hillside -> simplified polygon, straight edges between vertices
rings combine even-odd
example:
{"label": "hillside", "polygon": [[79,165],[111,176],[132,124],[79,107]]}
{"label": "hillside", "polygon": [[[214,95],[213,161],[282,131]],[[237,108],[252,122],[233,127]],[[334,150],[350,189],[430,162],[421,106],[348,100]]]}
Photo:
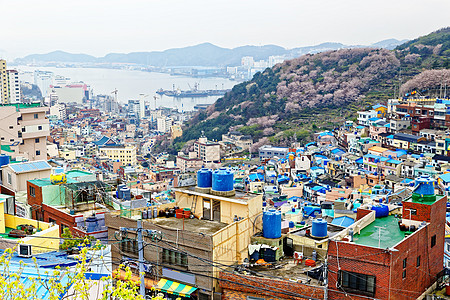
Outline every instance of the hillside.
{"label": "hillside", "polygon": [[[254,57],[255,61],[262,60],[267,60],[269,56],[276,56],[281,55],[290,58],[296,57],[308,53],[317,53],[325,51],[356,47],[363,47],[361,46],[350,46],[339,43],[324,43],[317,45],[288,49],[275,45],[251,46],[245,46],[237,47],[232,49],[219,47],[210,43],[205,43],[197,45],[161,51],[122,53],[110,53],[103,57],[96,57],[84,54],[73,54],[61,51],[56,51],[45,54],[33,54],[15,60],[15,64],[37,63],[41,62],[46,63],[52,62],[57,63],[128,63],[160,67],[183,66],[204,66],[213,67],[235,66],[240,65],[243,56],[250,56]],[[399,45],[400,41],[393,39],[383,41],[367,46],[380,48],[391,47],[394,45]]]}
{"label": "hillside", "polygon": [[[347,118],[354,118],[356,110],[368,108],[372,104],[384,101],[398,95],[400,83],[399,78],[404,82],[428,69],[448,69],[450,42],[450,29],[445,28],[402,45],[393,50],[366,48],[344,49],[304,55],[275,66],[255,75],[253,80],[236,85],[231,92],[221,98],[205,112],[201,112],[188,124],[182,137],[175,141],[178,147],[187,141],[198,138],[202,129],[209,139],[218,139],[231,128],[253,136],[255,141],[266,142],[281,145],[294,141],[303,142],[309,140],[313,130],[322,129],[332,129],[341,124]],[[414,82],[408,84],[414,87]]]}

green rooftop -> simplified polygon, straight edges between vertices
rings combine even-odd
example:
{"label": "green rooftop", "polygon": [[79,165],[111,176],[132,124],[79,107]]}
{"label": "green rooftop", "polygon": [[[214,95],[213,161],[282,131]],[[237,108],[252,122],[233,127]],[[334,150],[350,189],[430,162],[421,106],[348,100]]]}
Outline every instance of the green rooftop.
{"label": "green rooftop", "polygon": [[1,151],[9,152],[13,152],[15,151],[11,150],[10,145],[1,145]]}
{"label": "green rooftop", "polygon": [[0,106],[15,106],[17,111],[22,108],[27,108],[40,107],[42,106],[41,103],[28,103],[30,104],[23,103],[19,103],[17,104],[0,104]]}
{"label": "green rooftop", "polygon": [[13,230],[13,228],[5,227],[5,233],[0,233],[0,238],[15,240],[19,239],[15,237],[9,237],[8,235],[11,230]]}
{"label": "green rooftop", "polygon": [[69,181],[69,179],[74,179],[78,177],[93,175],[92,173],[80,170],[73,170],[66,172],[66,177]]}
{"label": "green rooftop", "polygon": [[395,216],[391,215],[386,217],[381,218],[377,218],[370,224],[361,230],[360,234],[354,234],[354,243],[360,245],[385,249],[392,247],[401,241],[405,238],[405,232],[401,231],[398,224],[398,220]]}
{"label": "green rooftop", "polygon": [[413,193],[411,197],[403,201],[407,202],[420,203],[424,204],[431,205],[438,201],[444,197],[443,195],[421,195],[414,193]]}

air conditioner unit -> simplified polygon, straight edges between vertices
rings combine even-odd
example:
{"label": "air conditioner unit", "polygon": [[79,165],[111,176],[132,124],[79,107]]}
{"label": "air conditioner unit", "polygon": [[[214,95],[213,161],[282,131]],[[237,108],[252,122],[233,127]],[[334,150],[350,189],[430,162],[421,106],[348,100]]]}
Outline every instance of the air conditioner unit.
{"label": "air conditioner unit", "polygon": [[18,256],[21,257],[30,257],[32,256],[32,252],[31,245],[21,244],[19,244],[18,247]]}

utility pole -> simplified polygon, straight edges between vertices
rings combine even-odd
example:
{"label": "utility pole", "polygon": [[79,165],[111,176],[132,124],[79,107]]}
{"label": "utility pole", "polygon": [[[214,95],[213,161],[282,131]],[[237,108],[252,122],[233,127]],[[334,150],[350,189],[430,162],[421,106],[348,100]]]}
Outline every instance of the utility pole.
{"label": "utility pole", "polygon": [[144,260],[144,250],[143,231],[147,237],[151,236],[153,240],[161,240],[162,236],[161,232],[155,230],[143,229],[142,224],[142,218],[137,221],[137,228],[129,228],[121,227],[120,230],[125,236],[128,231],[137,232],[138,244],[139,269],[140,283],[140,295],[145,298],[145,281]]}
{"label": "utility pole", "polygon": [[142,226],[142,220],[137,220],[137,229],[138,237],[139,265],[140,285],[140,295],[144,297],[145,299],[145,287],[144,266],[144,249],[143,245]]}

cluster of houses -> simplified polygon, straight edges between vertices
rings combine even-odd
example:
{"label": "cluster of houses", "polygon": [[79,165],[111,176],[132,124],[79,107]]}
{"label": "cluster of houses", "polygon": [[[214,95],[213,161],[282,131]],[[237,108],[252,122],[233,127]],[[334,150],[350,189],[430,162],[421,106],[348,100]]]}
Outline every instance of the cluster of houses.
{"label": "cluster of houses", "polygon": [[[445,287],[450,265],[450,216],[447,212],[450,183],[450,157],[447,152],[447,132],[440,113],[447,104],[446,100],[389,100],[387,105],[374,105],[370,111],[358,113],[357,123],[349,121],[334,130],[314,133],[314,142],[288,147],[261,146],[257,162],[239,154],[252,146],[251,137],[230,131],[221,141],[211,141],[202,135],[187,153],[179,153],[173,162],[166,153],[143,157],[150,141],[161,137],[151,137],[150,122],[144,117],[140,126],[90,110],[80,113],[72,125],[51,122],[47,145],[47,159],[21,159],[20,153],[1,152],[0,249],[21,245],[28,247],[27,256],[52,261],[51,266],[76,264],[67,252],[62,253],[62,234],[68,230],[76,237],[90,237],[103,243],[106,260],[98,262],[97,277],[107,276],[122,263],[134,271],[133,280],[139,280],[139,252],[143,252],[146,296],[161,294],[167,299],[398,299],[421,298],[440,293]],[[144,247],[139,246],[137,232],[130,229],[142,226],[148,234],[144,234]],[[233,159],[222,159],[224,149],[234,154]],[[127,280],[126,274],[119,273],[120,280]],[[19,252],[14,260],[24,259]]]}

